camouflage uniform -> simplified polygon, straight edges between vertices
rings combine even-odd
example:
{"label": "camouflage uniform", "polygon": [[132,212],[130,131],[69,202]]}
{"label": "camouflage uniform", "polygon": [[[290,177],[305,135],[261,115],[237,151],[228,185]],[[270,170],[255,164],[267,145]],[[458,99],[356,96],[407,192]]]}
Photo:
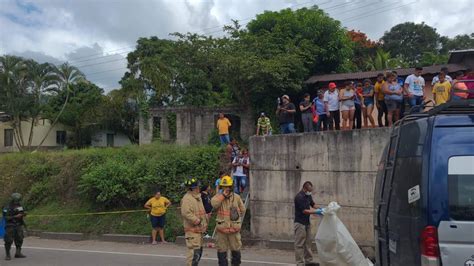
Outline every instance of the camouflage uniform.
{"label": "camouflage uniform", "polygon": [[[24,236],[24,226],[25,224],[23,218],[25,214],[24,210],[20,203],[21,195],[17,193],[12,194],[12,199],[8,206],[4,207],[2,212],[6,222],[5,229],[5,234],[4,238],[6,255],[6,260],[11,260],[10,250],[13,243],[15,243],[16,249],[15,258],[26,258],[21,252]],[[19,217],[14,217],[20,214],[22,215]]]}

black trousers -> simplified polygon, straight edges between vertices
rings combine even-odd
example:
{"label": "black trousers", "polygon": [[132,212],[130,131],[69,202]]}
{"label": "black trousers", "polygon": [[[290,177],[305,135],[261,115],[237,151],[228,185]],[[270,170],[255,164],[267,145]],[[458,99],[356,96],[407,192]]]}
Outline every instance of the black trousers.
{"label": "black trousers", "polygon": [[362,109],[361,105],[357,104],[355,104],[355,111],[353,123],[353,129],[361,129],[362,125]]}
{"label": "black trousers", "polygon": [[[388,124],[388,110],[386,105],[384,101],[383,100],[381,101],[376,101],[378,102],[378,106],[380,106],[381,107],[377,107],[378,112],[378,116],[377,118],[379,127],[387,126]],[[382,118],[385,114],[385,124],[383,124],[382,119]]]}
{"label": "black trousers", "polygon": [[331,130],[333,130],[335,128],[336,130],[340,130],[340,111],[338,110],[334,111],[330,111],[330,114],[328,118],[329,128]]}

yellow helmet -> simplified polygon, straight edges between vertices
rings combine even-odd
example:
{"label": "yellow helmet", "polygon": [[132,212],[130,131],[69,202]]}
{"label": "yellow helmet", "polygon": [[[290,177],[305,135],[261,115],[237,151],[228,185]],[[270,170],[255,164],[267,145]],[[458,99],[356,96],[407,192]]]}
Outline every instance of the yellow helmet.
{"label": "yellow helmet", "polygon": [[219,186],[222,187],[232,187],[233,185],[233,179],[229,176],[225,175],[227,176],[223,176],[220,181]]}

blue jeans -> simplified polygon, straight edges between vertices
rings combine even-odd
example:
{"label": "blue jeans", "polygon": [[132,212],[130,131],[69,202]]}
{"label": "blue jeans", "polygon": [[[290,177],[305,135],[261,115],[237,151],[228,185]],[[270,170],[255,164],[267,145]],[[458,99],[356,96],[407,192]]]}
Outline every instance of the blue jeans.
{"label": "blue jeans", "polygon": [[408,100],[410,107],[416,106],[417,105],[421,105],[423,102],[423,96],[414,96],[416,95],[413,96],[408,98]]}
{"label": "blue jeans", "polygon": [[316,131],[324,131],[328,130],[328,123],[327,119],[328,119],[326,114],[320,114],[319,117],[319,119],[316,126]]}
{"label": "blue jeans", "polygon": [[294,127],[294,123],[287,123],[283,124],[280,124],[280,130],[281,132],[279,133],[286,134],[294,133],[296,132]]}
{"label": "blue jeans", "polygon": [[229,134],[225,134],[223,135],[219,135],[220,140],[222,145],[226,145],[226,144],[230,143],[230,139]]}
{"label": "blue jeans", "polygon": [[244,191],[247,185],[247,180],[246,176],[233,176],[234,184],[234,191],[235,193],[240,195],[240,189],[241,187]]}

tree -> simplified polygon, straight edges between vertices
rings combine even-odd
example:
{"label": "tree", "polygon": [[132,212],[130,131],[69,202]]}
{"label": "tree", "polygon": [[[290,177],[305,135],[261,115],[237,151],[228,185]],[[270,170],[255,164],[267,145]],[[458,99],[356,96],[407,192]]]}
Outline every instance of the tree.
{"label": "tree", "polygon": [[400,58],[392,58],[390,54],[390,52],[385,52],[383,49],[379,48],[376,52],[375,56],[369,58],[367,62],[367,66],[366,68],[371,71],[380,70],[393,69],[405,67],[408,67],[407,63],[405,62]]}
{"label": "tree", "polygon": [[420,61],[424,52],[429,52],[437,54],[440,46],[440,35],[435,31],[437,30],[423,23],[419,24],[416,24],[412,22],[407,22],[394,26],[380,38],[383,43],[383,49],[396,57],[400,57],[405,61],[412,65],[418,64]]}
{"label": "tree", "polygon": [[469,34],[471,35],[466,34],[462,35],[458,35],[451,39],[449,37],[443,36],[440,40],[442,44],[442,48],[440,52],[440,53],[444,54],[448,54],[449,51],[456,50],[473,49],[474,47],[474,33]]}
{"label": "tree", "polygon": [[51,126],[39,144],[36,148],[37,151],[42,145],[47,138],[50,133],[59,120],[66,107],[68,103],[71,90],[73,85],[81,81],[85,80],[84,74],[75,67],[70,65],[68,63],[64,63],[55,69],[55,75],[57,79],[57,84],[54,90],[50,90],[58,96],[61,94],[65,94],[64,101],[61,108],[52,120]]}
{"label": "tree", "polygon": [[127,135],[132,143],[138,143],[139,128],[138,123],[139,111],[137,103],[123,88],[119,90],[113,90],[104,97],[104,103],[102,107],[102,119],[100,124],[107,129],[112,130],[120,131]]}
{"label": "tree", "polygon": [[[56,114],[61,113],[57,121],[62,124],[71,127],[74,134],[73,139],[72,137],[67,145],[77,148],[81,148],[90,143],[92,131],[101,127],[102,113],[105,100],[102,89],[91,83],[85,80],[84,80],[69,84],[69,90],[63,90],[59,91],[58,95],[51,99],[50,104],[53,114],[52,116],[56,116]],[[65,108],[64,106],[64,102],[69,102]]]}
{"label": "tree", "polygon": [[25,119],[30,106],[31,98],[27,88],[27,66],[23,58],[9,55],[0,56],[0,108],[11,116],[11,124],[14,131],[14,138],[18,149],[22,151],[25,145],[25,142],[23,138],[22,123]]}
{"label": "tree", "polygon": [[372,57],[376,56],[376,51],[381,45],[381,43],[370,40],[365,33],[359,31],[351,30],[346,33],[351,40],[353,49],[354,55],[352,62],[354,63],[355,70],[362,71],[367,70],[367,65]]}
{"label": "tree", "polygon": [[39,64],[33,60],[26,61],[29,92],[31,95],[31,104],[27,110],[24,110],[28,112],[26,115],[31,121],[30,129],[27,146],[29,150],[31,147],[34,133],[34,129],[37,122],[41,117],[47,107],[47,100],[45,94],[54,89],[57,84],[57,78],[54,74],[55,66],[48,63]]}

